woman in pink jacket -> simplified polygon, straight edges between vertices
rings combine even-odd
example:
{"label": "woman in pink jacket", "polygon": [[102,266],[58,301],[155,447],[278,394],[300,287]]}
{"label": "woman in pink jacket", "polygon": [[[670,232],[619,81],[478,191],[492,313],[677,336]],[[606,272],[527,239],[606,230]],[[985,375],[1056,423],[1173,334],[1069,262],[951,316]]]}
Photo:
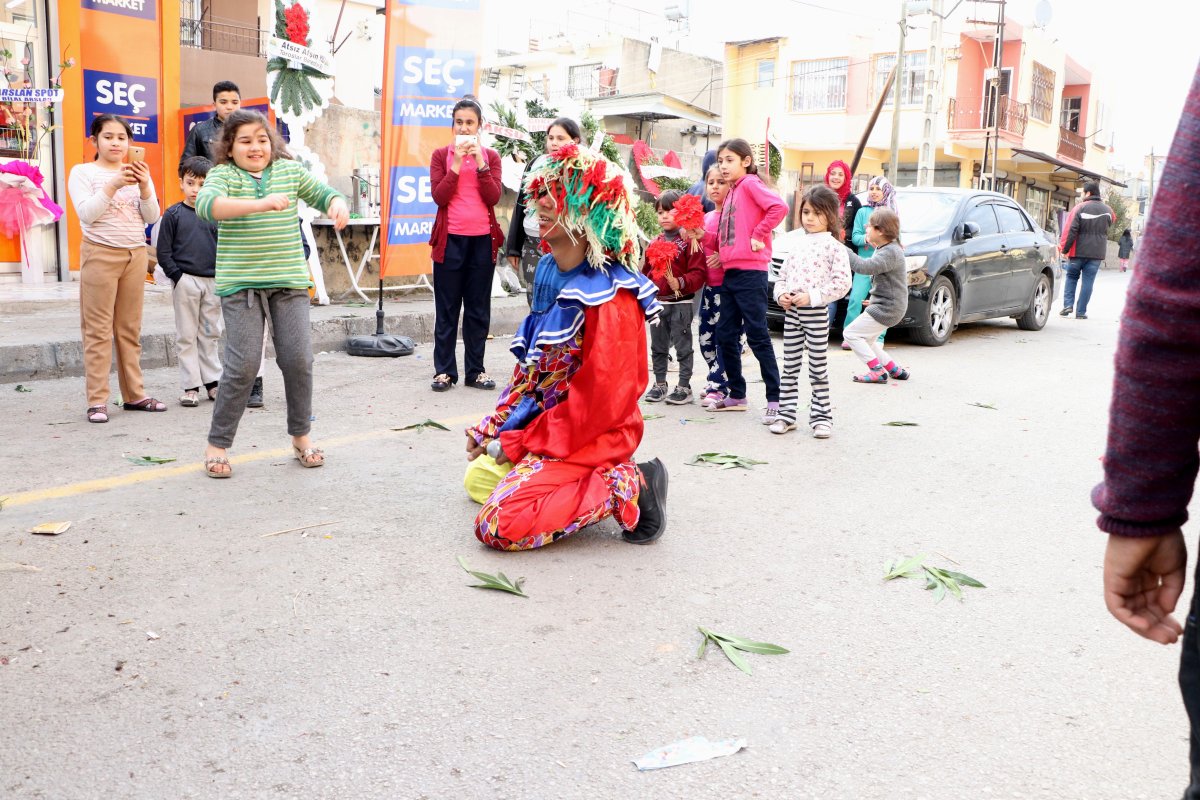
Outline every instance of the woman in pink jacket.
{"label": "woman in pink jacket", "polygon": [[430,167],[431,192],[438,209],[430,240],[432,251],[435,310],[433,391],[446,391],[459,380],[455,350],[461,312],[466,386],[493,391],[497,385],[484,369],[485,346],[490,326],[490,295],[496,256],[504,238],[495,217],[494,208],[501,196],[501,160],[497,151],[480,145],[479,132],[482,122],[482,109],[469,95],[453,107],[454,142],[433,152]]}
{"label": "woman in pink jacket", "polygon": [[784,219],[788,207],[758,176],[750,145],[743,138],[724,141],[718,148],[718,166],[730,189],[722,206],[716,246],[724,269],[724,279],[721,289],[721,315],[716,327],[718,346],[728,379],[729,396],[707,407],[711,411],[747,411],[746,384],[741,365],[740,336],[744,325],[748,344],[759,363],[766,390],[767,408],[761,422],[770,426],[779,416],[780,374],[767,325],[768,269],[772,256],[771,231]]}

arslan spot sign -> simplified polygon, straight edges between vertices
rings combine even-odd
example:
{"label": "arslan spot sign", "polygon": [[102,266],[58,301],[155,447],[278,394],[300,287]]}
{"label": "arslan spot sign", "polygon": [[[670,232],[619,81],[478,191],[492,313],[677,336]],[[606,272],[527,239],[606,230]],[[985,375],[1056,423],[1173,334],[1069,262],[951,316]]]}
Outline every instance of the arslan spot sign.
{"label": "arslan spot sign", "polygon": [[472,91],[475,73],[475,52],[466,50],[445,50],[402,46],[395,49],[393,83],[392,124],[407,126],[447,126],[451,123],[453,106],[464,93]]}
{"label": "arslan spot sign", "polygon": [[96,116],[107,113],[122,116],[130,123],[136,141],[158,143],[158,97],[157,82],[154,78],[84,69],[83,73],[85,100],[85,128],[90,133],[91,122]]}
{"label": "arslan spot sign", "polygon": [[387,233],[388,245],[421,244],[428,242],[437,213],[437,206],[432,197],[429,168],[416,166],[396,166],[391,169],[389,177],[390,203]]}

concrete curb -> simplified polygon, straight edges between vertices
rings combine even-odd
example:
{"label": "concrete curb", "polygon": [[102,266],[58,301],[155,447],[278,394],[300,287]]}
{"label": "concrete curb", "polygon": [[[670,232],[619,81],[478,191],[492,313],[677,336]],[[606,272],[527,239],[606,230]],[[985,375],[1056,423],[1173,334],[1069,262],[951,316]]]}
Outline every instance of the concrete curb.
{"label": "concrete curb", "polygon": [[[33,344],[0,345],[0,383],[78,376],[83,375],[82,341],[75,339]],[[347,337],[374,333],[376,326],[374,312],[370,310],[370,316],[355,314],[322,319],[313,319],[311,323],[313,352],[344,351]],[[432,311],[422,310],[388,314],[385,318],[385,332],[409,337],[419,344],[433,342],[434,317]],[[172,366],[177,363],[174,330],[143,334],[141,364],[144,370]],[[511,335],[525,317],[527,309],[523,301],[518,305],[493,305],[491,316],[491,332],[497,337]]]}

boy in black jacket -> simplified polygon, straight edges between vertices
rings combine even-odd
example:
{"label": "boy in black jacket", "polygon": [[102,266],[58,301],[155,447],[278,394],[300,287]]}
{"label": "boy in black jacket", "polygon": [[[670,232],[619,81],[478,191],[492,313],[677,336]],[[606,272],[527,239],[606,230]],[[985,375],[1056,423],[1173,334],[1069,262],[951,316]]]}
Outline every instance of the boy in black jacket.
{"label": "boy in black jacket", "polygon": [[179,168],[180,183],[185,200],[168,208],[161,220],[157,241],[157,255],[159,263],[174,285],[173,298],[177,336],[177,352],[183,392],[179,403],[185,407],[198,407],[200,385],[204,386],[210,400],[214,399],[221,374],[221,367],[218,356],[218,343],[223,330],[221,303],[214,286],[217,228],[215,224],[201,220],[195,212],[195,201],[212,164],[206,157],[192,156],[183,161]]}

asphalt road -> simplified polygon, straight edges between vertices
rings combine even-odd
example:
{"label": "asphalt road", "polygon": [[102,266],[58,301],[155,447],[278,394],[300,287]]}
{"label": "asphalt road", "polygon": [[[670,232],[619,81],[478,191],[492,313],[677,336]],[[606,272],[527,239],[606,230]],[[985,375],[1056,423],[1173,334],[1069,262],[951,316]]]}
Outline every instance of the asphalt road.
{"label": "asphalt road", "polygon": [[[0,396],[0,496],[11,498],[0,514],[0,795],[13,798],[1114,798],[1178,796],[1187,776],[1187,727],[1174,683],[1178,650],[1143,642],[1107,616],[1100,594],[1102,539],[1087,495],[1099,476],[1118,314],[1127,276],[1104,273],[1088,321],[1054,318],[1042,333],[1020,332],[1010,321],[964,326],[944,348],[894,347],[914,377],[906,385],[853,386],[851,353],[831,352],[835,437],[771,436],[753,414],[706,415],[696,407],[655,407],[639,457],[660,456],[671,472],[668,533],[653,547],[627,546],[611,521],[533,553],[504,554],[485,549],[470,533],[475,508],[461,491],[463,424],[488,409],[492,395],[467,388],[432,395],[429,347],[399,361],[317,356],[314,437],[328,452],[326,468],[304,471],[289,457],[279,373],[268,370],[267,408],[246,415],[234,451],[234,479],[211,481],[198,468],[211,405],[154,415],[114,410],[109,425],[87,425],[81,378],[38,382]],[[881,581],[885,561],[919,553],[988,585],[937,605],[916,580]],[[733,756],[642,774],[631,760],[667,742],[692,736],[745,737],[749,748]],[[754,675],[742,674],[717,651],[697,661],[698,626],[787,646],[787,656],[748,655]],[[476,589],[454,559],[461,554],[477,569],[525,577],[528,599]],[[692,454],[717,449],[768,461],[750,471],[684,466]],[[174,369],[148,372],[150,391],[175,401]],[[30,535],[27,528],[53,519],[73,522],[58,538]],[[425,419],[442,420],[453,432],[392,430]],[[495,375],[512,362],[497,340],[487,359]],[[178,459],[160,466],[135,466],[126,455]],[[264,538],[267,533],[326,522],[334,524]]]}

